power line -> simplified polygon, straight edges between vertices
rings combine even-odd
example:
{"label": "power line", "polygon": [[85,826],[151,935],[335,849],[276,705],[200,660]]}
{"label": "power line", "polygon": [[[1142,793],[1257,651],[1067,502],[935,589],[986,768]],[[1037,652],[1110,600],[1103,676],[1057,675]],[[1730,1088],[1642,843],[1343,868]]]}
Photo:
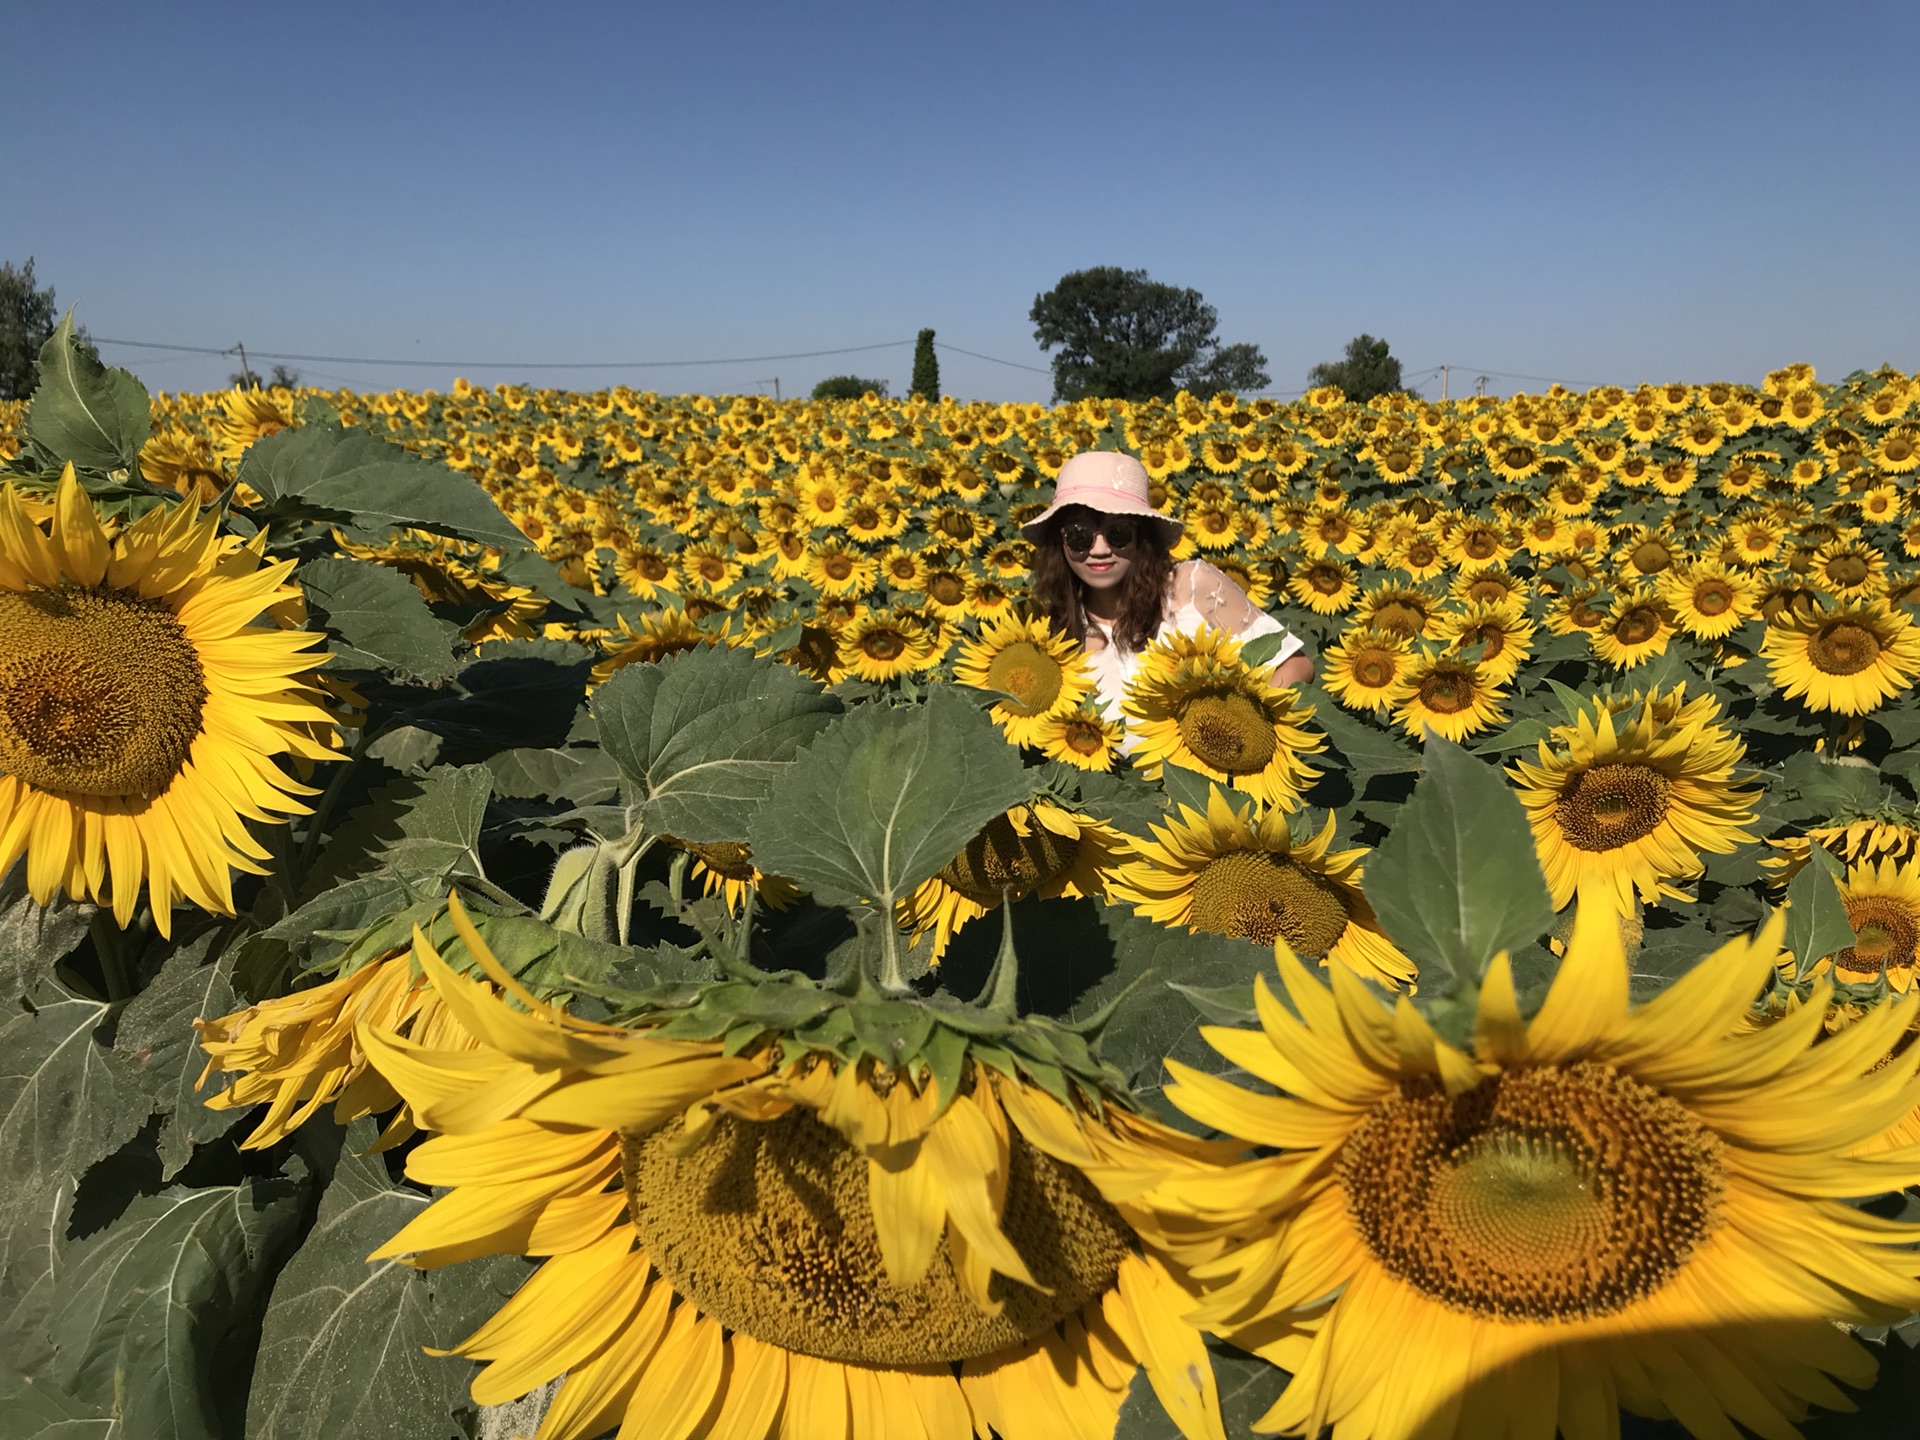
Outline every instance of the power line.
{"label": "power line", "polygon": [[996,358],[974,352],[936,340],[936,349],[947,350],[976,359],[1038,374],[1051,375],[1051,370]]}
{"label": "power line", "polygon": [[[399,359],[255,351],[252,355],[263,359],[309,363],[467,369],[552,370],[596,370],[663,369],[756,363],[865,352],[912,345],[911,339],[860,346],[757,356],[664,361],[598,362],[492,362],[434,359]],[[219,356],[235,355],[239,347],[220,348],[94,337],[94,343],[137,348]]]}

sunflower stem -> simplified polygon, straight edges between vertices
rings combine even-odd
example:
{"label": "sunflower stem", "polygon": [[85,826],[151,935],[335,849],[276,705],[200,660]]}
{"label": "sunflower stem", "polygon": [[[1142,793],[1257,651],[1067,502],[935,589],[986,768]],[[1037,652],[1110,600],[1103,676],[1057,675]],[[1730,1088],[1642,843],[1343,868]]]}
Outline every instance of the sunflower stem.
{"label": "sunflower stem", "polygon": [[104,908],[96,910],[89,923],[89,934],[100,964],[106,1001],[113,1002],[130,998],[138,992],[134,974],[133,958],[129,953],[128,936],[114,921],[110,910]]}
{"label": "sunflower stem", "polygon": [[346,757],[335,769],[313,810],[307,829],[292,865],[292,874],[288,877],[286,891],[290,906],[316,857],[332,813],[362,757],[367,738],[364,725],[355,735],[353,743]]}

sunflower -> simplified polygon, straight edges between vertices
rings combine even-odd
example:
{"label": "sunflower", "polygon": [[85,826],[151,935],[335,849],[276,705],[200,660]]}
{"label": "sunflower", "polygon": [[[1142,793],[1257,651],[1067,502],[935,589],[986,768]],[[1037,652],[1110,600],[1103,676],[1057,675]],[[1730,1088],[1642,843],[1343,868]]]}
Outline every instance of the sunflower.
{"label": "sunflower", "polygon": [[1894,993],[1904,994],[1912,988],[1920,943],[1920,866],[1887,858],[1876,863],[1870,860],[1849,867],[1839,887],[1855,939],[1853,944],[1817,963],[1814,974],[1830,973],[1836,983],[1873,986],[1883,980]]}
{"label": "sunflower", "polygon": [[623,616],[616,617],[619,633],[612,646],[594,666],[590,678],[593,685],[602,684],[616,671],[630,664],[658,662],[670,655],[704,646],[714,646],[726,643],[725,633],[703,629],[683,610],[661,610],[640,616],[638,630]]}
{"label": "sunflower", "polygon": [[1196,1316],[1285,1366],[1293,1379],[1256,1429],[1313,1436],[1329,1425],[1345,1440],[1469,1440],[1490,1434],[1616,1434],[1618,1409],[1683,1420],[1694,1434],[1734,1435],[1734,1417],[1764,1434],[1789,1435],[1812,1401],[1849,1408],[1829,1375],[1862,1387],[1876,1366],[1845,1328],[1894,1321],[1920,1305],[1912,1247],[1920,1227],[1863,1217],[1842,1198],[1872,1196],[1920,1178],[1914,1151],[1876,1160],[1848,1158],[1910,1111],[1920,1050],[1885,1058],[1914,1011],[1911,1001],[1882,1007],[1816,1046],[1821,1010],[1748,1034],[1748,1004],[1775,968],[1785,916],[1716,950],[1651,1003],[1634,1011],[1615,915],[1605,902],[1581,907],[1567,955],[1540,1011],[1524,1021],[1506,956],[1496,957],[1480,991],[1471,1053],[1442,1039],[1403,997],[1391,1013],[1339,966],[1329,989],[1281,944],[1277,963],[1291,1009],[1259,980],[1260,1030],[1204,1029],[1204,1037],[1234,1064],[1287,1093],[1266,1097],[1171,1061],[1168,1099],[1201,1123],[1276,1149],[1221,1189],[1205,1227],[1187,1239],[1214,1289]]}
{"label": "sunflower", "polygon": [[406,575],[427,601],[480,612],[462,631],[463,638],[476,645],[489,640],[530,638],[538,633],[535,628],[548,603],[529,587],[509,584],[450,552],[445,541],[416,532],[396,536],[382,546],[360,545],[336,529],[332,535],[341,552],[358,559],[369,560]]}
{"label": "sunflower", "polygon": [[1635,901],[1657,905],[1663,896],[1691,898],[1674,883],[1695,879],[1705,871],[1701,852],[1728,854],[1750,839],[1759,791],[1738,789],[1735,772],[1746,751],[1743,742],[1713,721],[1718,706],[1685,703],[1684,685],[1664,694],[1633,695],[1634,705],[1618,715],[1604,703],[1587,709],[1572,723],[1554,727],[1539,747],[1538,762],[1516,761],[1510,772],[1530,817],[1537,852],[1557,909],[1565,906],[1582,887],[1593,881],[1623,915],[1635,913]]}
{"label": "sunflower", "polygon": [[1768,661],[1770,681],[1789,697],[1800,700],[1810,710],[1863,715],[1906,690],[1920,672],[1920,632],[1904,614],[1891,609],[1882,601],[1840,603],[1834,606],[1791,605],[1771,616],[1760,654]]}
{"label": "sunflower", "polygon": [[787,910],[804,894],[793,882],[783,877],[767,875],[754,865],[749,847],[738,842],[695,842],[665,836],[675,848],[690,854],[695,877],[701,881],[703,895],[721,897],[730,911],[739,912],[750,890],[760,902],[775,910]]}
{"label": "sunflower", "polygon": [[480,962],[528,1008],[520,1011],[452,972],[417,931],[414,952],[436,991],[483,1046],[450,1054],[363,1024],[362,1044],[435,1135],[408,1155],[408,1175],[445,1192],[374,1254],[430,1269],[492,1252],[544,1257],[540,1268],[478,1331],[446,1352],[485,1364],[471,1385],[475,1404],[501,1404],[565,1375],[540,1430],[544,1440],[586,1440],[617,1427],[641,1434],[954,1439],[995,1429],[1008,1440],[1053,1440],[1065,1431],[1109,1436],[1139,1362],[1165,1406],[1195,1438],[1224,1434],[1202,1337],[1178,1318],[1193,1297],[1142,1244],[1133,1218],[1097,1190],[1088,1172],[1186,1173],[1216,1166],[1196,1142],[1108,1105],[1097,1118],[969,1062],[945,1094],[930,1075],[809,1053],[725,1055],[720,1046],[580,1021],[520,990],[481,946]]}
{"label": "sunflower", "polygon": [[1811,846],[1818,843],[1847,864],[1866,861],[1889,860],[1904,864],[1920,855],[1920,830],[1915,824],[1920,816],[1885,811],[1866,815],[1839,815],[1827,824],[1809,827],[1805,835],[1770,838],[1767,844],[1780,853],[1761,859],[1760,866],[1770,872],[1774,885],[1782,890],[1811,859]]}
{"label": "sunflower", "polygon": [[1351,608],[1359,594],[1358,573],[1354,565],[1329,557],[1304,563],[1288,582],[1288,592],[1300,603],[1320,615],[1339,614]]}
{"label": "sunflower", "polygon": [[878,568],[872,557],[835,537],[830,537],[811,550],[804,575],[825,595],[831,597],[864,595],[874,585]]}
{"label": "sunflower", "polygon": [[1049,759],[1091,771],[1106,772],[1113,770],[1125,739],[1125,724],[1084,707],[1064,714],[1054,713],[1039,718],[1031,743]]}
{"label": "sunflower", "polygon": [[269,389],[236,389],[221,395],[219,409],[206,417],[215,453],[222,466],[232,469],[253,443],[294,425],[294,398],[292,390],[277,387]]}
{"label": "sunflower", "polygon": [[1479,663],[1482,674],[1493,683],[1504,684],[1511,682],[1528,656],[1535,629],[1518,600],[1474,604],[1458,612],[1447,612],[1438,617],[1437,636],[1460,653],[1480,646]]}
{"label": "sunflower", "polygon": [[1109,825],[1045,799],[1035,799],[989,821],[954,859],[900,902],[898,922],[919,937],[933,936],[928,960],[937,963],[960,928],[998,906],[1008,891],[1015,900],[1034,895],[1043,898],[1106,897],[1109,873],[1135,842]]}
{"label": "sunflower", "polygon": [[963,646],[955,656],[953,678],[961,684],[1002,693],[1006,698],[996,702],[989,713],[1013,744],[1038,744],[1041,722],[1051,716],[1063,716],[1076,711],[1095,687],[1083,650],[1053,630],[1046,620],[1008,615],[987,627],[979,639]]}
{"label": "sunflower", "polygon": [[1653,588],[1643,587],[1617,594],[1605,622],[1589,633],[1593,651],[1600,659],[1619,669],[1630,669],[1663,653],[1676,630],[1674,614]]}
{"label": "sunflower", "polygon": [[1166,926],[1185,925],[1190,931],[1221,934],[1269,948],[1280,939],[1294,952],[1327,965],[1336,961],[1379,985],[1410,987],[1417,975],[1416,965],[1386,937],[1359,885],[1365,847],[1330,853],[1336,822],[1332,813],[1311,841],[1294,843],[1286,815],[1276,809],[1243,802],[1237,809],[1217,787],[1211,790],[1205,815],[1183,804],[1165,825],[1153,824],[1151,840],[1134,840],[1134,853],[1113,879],[1113,899],[1132,904],[1137,913]]}
{"label": "sunflower", "polygon": [[1920,468],[1920,427],[1904,425],[1884,433],[1869,454],[1875,468],[1883,473],[1895,475],[1908,474]]}
{"label": "sunflower", "polygon": [[858,679],[882,682],[923,671],[938,663],[940,655],[935,636],[917,615],[889,611],[871,611],[837,632],[841,669]]}
{"label": "sunflower", "polygon": [[1885,588],[1886,564],[1884,556],[1878,547],[1859,540],[1835,539],[1821,545],[1812,557],[1808,578],[1820,588],[1841,599],[1850,599],[1877,594]]}
{"label": "sunflower", "polygon": [[181,899],[214,913],[233,914],[232,869],[265,874],[268,855],[245,822],[276,823],[308,809],[296,796],[316,793],[282,773],[273,756],[309,761],[339,760],[327,699],[308,676],[327,660],[319,635],[254,620],[303,611],[302,591],[288,581],[294,561],[262,562],[260,548],[220,535],[217,512],[198,515],[191,504],[159,506],[111,539],[68,465],[57,488],[49,535],[33,523],[12,485],[0,489],[0,875],[26,853],[28,891],[43,905],[62,887],[71,898],[109,905],[118,924],[127,926],[146,884],[157,930],[170,936],[172,906]]}
{"label": "sunflower", "polygon": [[1398,698],[1393,703],[1393,720],[1408,734],[1419,739],[1429,727],[1445,739],[1457,742],[1504,722],[1506,690],[1487,675],[1481,664],[1456,655],[1429,653],[1415,656],[1407,666]]}
{"label": "sunflower", "polygon": [[179,430],[161,430],[154,433],[143,445],[139,458],[141,476],[148,481],[170,489],[196,504],[210,504],[226,491],[230,482],[215,456],[211,443],[203,437]]}
{"label": "sunflower", "polygon": [[203,1101],[212,1110],[269,1106],[240,1148],[266,1148],[285,1138],[330,1101],[336,1123],[400,1110],[382,1134],[379,1148],[389,1148],[416,1133],[415,1117],[380,1073],[373,1069],[355,1031],[361,1022],[442,1050],[471,1049],[479,1043],[457,1024],[439,997],[415,971],[408,951],[393,951],[338,978],[215,1019],[195,1018],[194,1027],[208,1060],[198,1083],[201,1088],[216,1071],[235,1075],[234,1083]]}
{"label": "sunflower", "polygon": [[1425,581],[1444,574],[1448,567],[1448,560],[1439,543],[1429,533],[1418,533],[1406,540],[1393,555],[1392,563],[1416,582]]}
{"label": "sunflower", "polygon": [[1365,591],[1355,610],[1355,621],[1360,626],[1415,640],[1425,637],[1438,611],[1438,603],[1434,595],[1421,588],[1387,584]]}
{"label": "sunflower", "polygon": [[1324,749],[1324,741],[1306,727],[1314,710],[1299,703],[1296,690],[1273,685],[1267,672],[1243,663],[1240,644],[1223,632],[1206,626],[1197,634],[1175,633],[1157,640],[1146,650],[1121,704],[1143,776],[1158,781],[1165,763],[1191,769],[1285,810],[1295,808],[1312,773],[1301,757]]}
{"label": "sunflower", "polygon": [[684,581],[682,575],[673,559],[656,547],[649,545],[636,545],[624,552],[616,563],[616,574],[623,587],[640,600],[654,600],[664,593],[678,593]]}
{"label": "sunflower", "polygon": [[1731,634],[1759,612],[1757,591],[1752,582],[1722,562],[1707,561],[1665,573],[1658,583],[1659,594],[1685,631],[1701,639],[1719,639]]}
{"label": "sunflower", "polygon": [[1326,690],[1349,709],[1385,712],[1401,699],[1405,691],[1405,676],[1414,654],[1411,641],[1398,633],[1356,627],[1345,632],[1323,657],[1321,682]]}

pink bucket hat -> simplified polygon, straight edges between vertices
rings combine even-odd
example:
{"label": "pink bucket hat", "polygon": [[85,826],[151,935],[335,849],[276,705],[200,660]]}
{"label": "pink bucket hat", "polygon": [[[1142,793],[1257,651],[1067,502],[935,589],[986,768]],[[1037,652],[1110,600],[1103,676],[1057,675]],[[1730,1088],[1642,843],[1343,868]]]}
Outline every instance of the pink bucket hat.
{"label": "pink bucket hat", "polygon": [[1063,508],[1078,505],[1108,514],[1136,516],[1158,521],[1169,546],[1177,544],[1185,530],[1181,522],[1153,509],[1150,497],[1149,476],[1140,461],[1131,455],[1107,450],[1077,453],[1066,462],[1057,478],[1053,501],[1045,511],[1021,527],[1024,535],[1031,540],[1041,540],[1044,526]]}

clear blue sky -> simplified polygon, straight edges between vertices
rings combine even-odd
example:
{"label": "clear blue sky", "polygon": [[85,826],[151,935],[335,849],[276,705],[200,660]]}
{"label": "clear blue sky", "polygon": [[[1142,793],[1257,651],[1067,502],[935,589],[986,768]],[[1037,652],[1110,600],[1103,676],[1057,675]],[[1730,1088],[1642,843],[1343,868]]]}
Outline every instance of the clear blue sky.
{"label": "clear blue sky", "polygon": [[[1388,338],[1410,373],[1449,361],[1456,393],[1484,368],[1501,391],[1541,387],[1508,374],[1588,383],[1736,379],[1804,358],[1829,377],[1884,362],[1920,370],[1920,191],[1911,173],[1920,127],[1920,6],[1908,0],[1765,3],[1137,4],[238,5],[15,3],[7,7],[8,140],[0,160],[0,259],[28,257],[96,336],[329,355],[560,362],[749,356],[909,339],[923,325],[961,348],[1044,368],[1025,315],[1034,296],[1072,268],[1115,263],[1201,290],[1219,311],[1223,340],[1258,342],[1282,393],[1361,330]],[[474,380],[686,390],[804,389],[847,370],[907,383],[907,347],[867,354],[691,369],[521,372],[464,367]],[[965,398],[1047,399],[1049,377],[944,352],[943,387]],[[106,347],[156,389],[222,384],[232,361]],[[446,388],[455,371],[296,362],[312,383]]]}

